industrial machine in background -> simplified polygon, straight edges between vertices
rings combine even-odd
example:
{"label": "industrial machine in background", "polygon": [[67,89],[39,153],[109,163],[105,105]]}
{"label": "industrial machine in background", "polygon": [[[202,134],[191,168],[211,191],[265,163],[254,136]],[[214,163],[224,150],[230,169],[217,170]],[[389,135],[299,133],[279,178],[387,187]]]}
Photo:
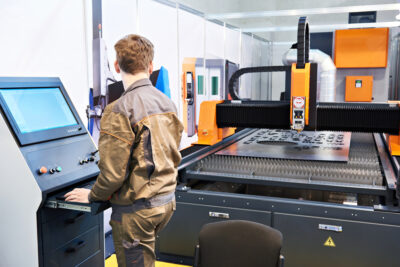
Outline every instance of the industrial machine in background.
{"label": "industrial machine in background", "polygon": [[[202,225],[214,221],[236,219],[250,220],[272,226],[282,232],[284,240],[282,253],[285,257],[285,266],[397,266],[398,236],[400,232],[400,209],[398,205],[399,191],[397,187],[400,169],[399,153],[400,109],[398,102],[378,103],[347,103],[319,102],[317,98],[317,64],[309,62],[309,33],[307,20],[303,17],[299,21],[297,51],[297,61],[291,66],[275,66],[244,68],[234,73],[229,83],[229,89],[233,100],[203,102],[209,116],[201,117],[205,110],[201,109],[200,120],[204,119],[208,136],[215,135],[225,127],[238,127],[235,134],[216,143],[217,138],[209,138],[209,146],[196,145],[181,151],[183,158],[179,170],[179,183],[176,194],[177,210],[168,225],[160,234],[157,241],[157,257],[161,260],[192,264],[198,235]],[[245,73],[266,72],[282,71],[290,74],[290,87],[284,93],[281,101],[249,101],[240,99],[237,84],[238,78]]]}
{"label": "industrial machine in background", "polygon": [[2,237],[2,265],[7,266],[104,266],[104,239],[102,211],[109,207],[108,203],[95,202],[89,204],[65,202],[64,194],[77,187],[90,188],[99,174],[97,149],[81,120],[60,80],[56,78],[4,78],[0,79],[0,100],[1,114],[0,118],[1,166],[2,170],[0,192],[2,199],[0,207],[2,212],[0,233]]}
{"label": "industrial machine in background", "polygon": [[228,60],[220,59],[188,58],[184,58],[182,66],[182,90],[183,112],[183,119],[185,131],[188,137],[194,136],[198,131],[200,108],[202,102],[209,100],[218,100],[231,99],[228,88],[228,82],[233,73],[239,68],[239,65]]}

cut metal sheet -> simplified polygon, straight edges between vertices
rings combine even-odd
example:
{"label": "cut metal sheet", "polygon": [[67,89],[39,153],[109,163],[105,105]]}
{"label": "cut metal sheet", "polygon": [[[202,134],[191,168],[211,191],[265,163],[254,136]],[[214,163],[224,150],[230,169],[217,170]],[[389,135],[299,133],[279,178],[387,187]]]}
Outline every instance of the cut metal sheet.
{"label": "cut metal sheet", "polygon": [[229,146],[224,149],[217,152],[218,155],[243,156],[268,158],[291,159],[319,161],[334,161],[347,162],[349,157],[349,151],[351,136],[351,132],[331,132],[325,131],[321,132],[307,131],[300,132],[289,130],[281,130],[261,129],[236,143]]}

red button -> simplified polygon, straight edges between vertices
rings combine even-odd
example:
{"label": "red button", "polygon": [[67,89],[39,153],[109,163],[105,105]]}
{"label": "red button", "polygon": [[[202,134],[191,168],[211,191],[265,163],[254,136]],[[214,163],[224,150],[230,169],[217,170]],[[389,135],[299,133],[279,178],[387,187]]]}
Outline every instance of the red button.
{"label": "red button", "polygon": [[39,170],[39,171],[40,174],[44,174],[48,172],[46,171],[48,171],[46,167],[42,166]]}

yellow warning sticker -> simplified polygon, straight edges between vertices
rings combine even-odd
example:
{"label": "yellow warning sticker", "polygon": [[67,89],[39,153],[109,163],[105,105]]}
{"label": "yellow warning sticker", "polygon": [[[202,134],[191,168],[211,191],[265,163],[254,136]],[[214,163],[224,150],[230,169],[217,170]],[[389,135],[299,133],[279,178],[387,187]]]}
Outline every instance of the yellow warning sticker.
{"label": "yellow warning sticker", "polygon": [[325,241],[324,246],[332,247],[336,247],[336,246],[332,238],[329,236],[327,240]]}

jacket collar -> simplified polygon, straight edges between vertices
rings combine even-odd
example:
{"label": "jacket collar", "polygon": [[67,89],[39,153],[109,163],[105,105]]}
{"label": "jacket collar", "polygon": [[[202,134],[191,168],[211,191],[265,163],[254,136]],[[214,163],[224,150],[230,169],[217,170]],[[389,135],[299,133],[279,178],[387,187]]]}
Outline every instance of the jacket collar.
{"label": "jacket collar", "polygon": [[124,95],[131,91],[132,91],[139,87],[148,86],[152,86],[152,85],[151,81],[147,78],[143,78],[135,82],[128,87],[122,95]]}

